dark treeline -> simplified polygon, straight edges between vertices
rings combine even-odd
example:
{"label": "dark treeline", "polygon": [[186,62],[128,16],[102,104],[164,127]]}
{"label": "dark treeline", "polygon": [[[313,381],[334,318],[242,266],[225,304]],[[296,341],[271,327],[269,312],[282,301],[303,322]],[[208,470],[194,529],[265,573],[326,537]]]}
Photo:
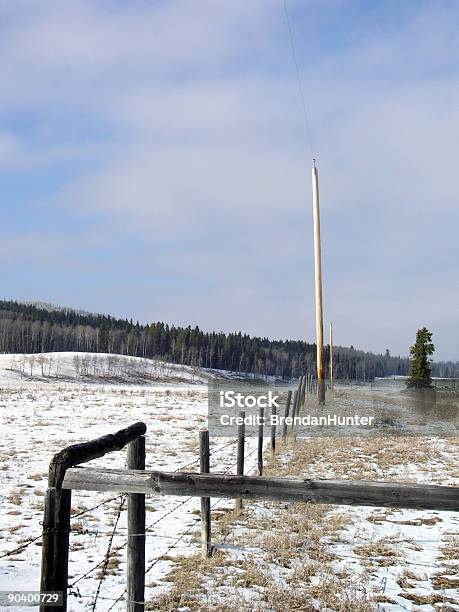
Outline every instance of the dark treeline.
{"label": "dark treeline", "polygon": [[[199,328],[170,326],[160,322],[145,325],[108,316],[11,301],[0,301],[0,353],[35,353],[57,351],[76,351],[121,354],[160,359],[192,366],[243,372],[248,374],[271,375],[287,378],[295,377],[307,371],[314,372],[316,345],[298,341],[280,341],[261,338],[239,333],[203,332]],[[350,347],[335,347],[334,355],[335,378],[343,380],[370,380],[376,377],[391,375],[406,375],[408,371],[408,359],[391,356],[387,350],[383,356],[354,349]],[[442,376],[450,376],[448,364],[442,364]],[[328,369],[328,347],[326,347],[325,360]]]}

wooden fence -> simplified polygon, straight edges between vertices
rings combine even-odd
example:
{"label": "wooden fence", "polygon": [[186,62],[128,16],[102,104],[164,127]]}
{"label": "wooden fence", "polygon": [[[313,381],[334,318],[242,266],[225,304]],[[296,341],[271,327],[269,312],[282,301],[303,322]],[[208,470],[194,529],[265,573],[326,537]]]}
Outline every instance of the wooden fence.
{"label": "wooden fence", "polygon": [[[209,434],[207,430],[200,430],[200,473],[151,471],[145,471],[145,442],[146,424],[138,422],[125,429],[89,442],[70,446],[55,455],[50,464],[49,473],[49,485],[45,498],[40,592],[63,592],[63,603],[61,607],[42,605],[40,611],[67,610],[68,571],[71,495],[72,490],[121,492],[128,495],[127,513],[128,518],[127,573],[126,604],[128,612],[144,611],[145,571],[145,495],[195,496],[201,498],[201,544],[203,558],[212,555],[210,497],[235,498],[235,509],[240,510],[244,499],[257,499],[331,504],[459,511],[459,487],[367,481],[292,479],[263,477],[263,426],[258,429],[257,462],[258,476],[244,476],[245,428],[243,424],[238,427],[236,475],[210,473]],[[127,446],[127,469],[83,468],[81,464]],[[301,377],[297,390],[288,392],[284,415],[297,416],[312,382],[308,377]],[[276,426],[272,425],[270,435],[271,453],[276,451]],[[285,420],[281,434],[284,440],[288,434]]]}

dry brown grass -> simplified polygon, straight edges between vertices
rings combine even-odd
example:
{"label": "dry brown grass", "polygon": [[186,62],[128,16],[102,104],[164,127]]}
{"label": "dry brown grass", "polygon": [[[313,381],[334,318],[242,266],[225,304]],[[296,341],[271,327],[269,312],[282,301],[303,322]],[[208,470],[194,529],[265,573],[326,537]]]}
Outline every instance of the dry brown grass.
{"label": "dry brown grass", "polygon": [[438,603],[457,603],[457,600],[451,598],[440,594],[434,593],[427,595],[422,595],[414,593],[408,593],[404,592],[403,597],[408,600],[411,601],[420,606],[424,605],[428,605],[432,606]]}
{"label": "dry brown grass", "polygon": [[10,493],[7,498],[8,501],[13,504],[18,506],[22,504],[23,498],[24,495],[26,490],[25,487],[18,487]]}
{"label": "dry brown grass", "polygon": [[202,584],[205,578],[210,572],[215,571],[224,566],[226,562],[221,553],[218,552],[209,559],[203,560],[200,555],[186,556],[182,556],[171,558],[174,562],[173,568],[167,575],[164,580],[173,584],[168,592],[157,597],[146,603],[145,609],[150,610],[165,611],[174,610],[178,607],[187,606],[192,610],[199,610],[203,609],[202,604],[199,600],[199,596],[204,594],[204,590]]}
{"label": "dry brown grass", "polygon": [[396,583],[402,588],[405,589],[414,587],[413,581],[418,582],[422,580],[422,577],[417,575],[413,572],[409,570],[405,570],[400,576]]}
{"label": "dry brown grass", "polygon": [[[318,504],[245,502],[243,512],[238,514],[229,510],[213,510],[212,515],[213,540],[237,547],[244,554],[235,561],[230,552],[219,550],[214,558],[203,561],[199,556],[170,558],[174,565],[166,578],[171,584],[170,591],[152,600],[146,610],[174,610],[183,605],[192,610],[270,610],[281,612],[293,610],[317,610],[317,606],[340,612],[364,612],[380,609],[383,604],[398,604],[376,588],[370,588],[372,574],[381,566],[398,568],[404,561],[404,550],[408,547],[417,551],[422,547],[406,538],[386,538],[353,546],[353,552],[361,561],[361,570],[336,569],[337,560],[330,543],[343,541],[343,527],[352,520],[353,512]],[[431,440],[411,437],[381,437],[375,438],[319,438],[278,441],[276,455],[267,454],[264,475],[285,477],[338,478],[369,480],[413,480],[417,477],[403,467],[413,465],[431,472],[430,462],[434,451],[441,452],[442,461],[452,463],[448,476],[453,474],[457,467],[452,446],[433,448]],[[453,535],[442,546],[440,559],[447,563],[431,581],[432,589],[442,590],[457,588],[458,580],[453,571],[454,559],[459,558],[458,541]],[[368,520],[376,525],[387,523],[403,526],[432,526],[442,521],[442,517],[427,515],[414,519],[400,519],[392,509],[374,509]],[[408,600],[407,606],[453,602],[438,592],[426,597],[404,591],[399,594]],[[400,588],[412,590],[420,580],[427,579],[405,570],[398,581]],[[388,397],[383,399],[389,414],[393,399]],[[248,602],[247,588],[254,597]],[[349,399],[354,392],[342,396]],[[432,477],[441,478],[442,471]],[[368,393],[361,398],[368,400]]]}
{"label": "dry brown grass", "polygon": [[374,541],[367,544],[355,546],[353,550],[358,555],[365,557],[392,557],[396,558],[400,553],[400,551],[388,544],[387,540],[377,540],[379,541]]}
{"label": "dry brown grass", "polygon": [[459,578],[452,578],[448,576],[443,576],[435,575],[431,580],[432,585],[434,589],[438,590],[455,589],[459,589]]}
{"label": "dry brown grass", "polygon": [[108,558],[108,562],[105,567],[103,566],[99,568],[95,575],[95,579],[99,580],[107,575],[117,575],[121,561],[121,555],[117,552],[111,552]]}
{"label": "dry brown grass", "polygon": [[446,541],[440,548],[441,554],[440,559],[450,561],[459,561],[459,537],[455,536],[450,536]]}

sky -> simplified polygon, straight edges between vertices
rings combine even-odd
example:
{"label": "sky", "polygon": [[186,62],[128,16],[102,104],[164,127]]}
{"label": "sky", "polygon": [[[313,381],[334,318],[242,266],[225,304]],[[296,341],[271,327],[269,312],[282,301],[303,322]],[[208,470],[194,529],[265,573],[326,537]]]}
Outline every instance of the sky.
{"label": "sky", "polygon": [[0,272],[3,298],[44,301],[146,322],[157,321],[265,336],[315,341],[311,160],[315,155],[319,167],[325,328],[333,320],[335,344],[406,356],[418,328],[425,325],[433,332],[437,360],[459,359],[458,207],[459,79],[459,5],[458,1],[287,0],[310,125],[310,139],[305,126],[282,0],[71,0],[0,0]]}

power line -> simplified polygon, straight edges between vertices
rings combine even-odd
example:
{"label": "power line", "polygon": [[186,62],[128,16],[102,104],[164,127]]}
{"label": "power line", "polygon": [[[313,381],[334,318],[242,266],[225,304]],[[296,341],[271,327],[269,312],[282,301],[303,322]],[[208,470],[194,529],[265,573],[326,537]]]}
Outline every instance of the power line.
{"label": "power line", "polygon": [[302,81],[299,66],[294,38],[287,5],[287,0],[283,0],[285,15],[288,28],[292,55],[296,73],[298,86],[304,117],[307,137],[309,142],[309,146],[311,153],[311,157],[314,158],[310,125]]}

